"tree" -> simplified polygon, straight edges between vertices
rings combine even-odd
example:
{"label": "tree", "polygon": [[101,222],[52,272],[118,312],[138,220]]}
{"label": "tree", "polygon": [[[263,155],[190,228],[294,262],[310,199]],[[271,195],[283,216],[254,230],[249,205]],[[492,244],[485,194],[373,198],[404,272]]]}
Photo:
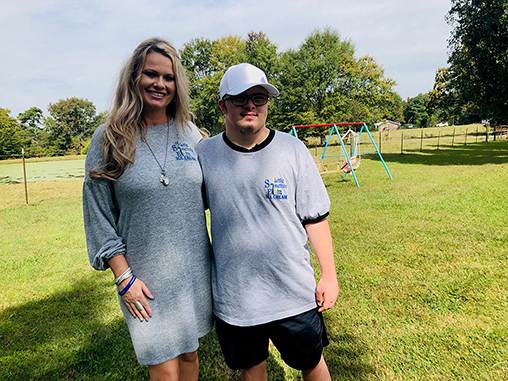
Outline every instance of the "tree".
{"label": "tree", "polygon": [[17,118],[20,123],[18,124],[23,131],[24,136],[26,137],[25,147],[25,152],[29,155],[37,154],[41,153],[41,139],[44,134],[44,120],[43,111],[36,107],[32,107],[27,110],[21,113],[19,113]]}
{"label": "tree", "polygon": [[[393,91],[394,81],[384,76],[384,71],[372,57],[367,56],[356,59],[354,44],[348,39],[343,40],[337,31],[327,27],[324,31],[316,30],[296,49],[291,49],[281,54],[277,53],[277,48],[263,32],[250,32],[245,40],[237,36],[227,36],[217,40],[195,39],[186,44],[180,52],[183,64],[187,71],[191,90],[191,105],[198,126],[205,128],[213,135],[223,130],[224,118],[217,105],[220,81],[227,68],[238,63],[247,62],[259,67],[266,73],[269,82],[275,85],[281,92],[280,96],[272,97],[269,108],[270,114],[267,123],[269,127],[287,131],[292,124],[314,124],[350,121],[363,121],[371,124],[383,118],[402,120],[402,99]],[[302,132],[302,137],[309,133],[319,134],[323,135],[323,131],[308,129]]]}
{"label": "tree", "polygon": [[81,98],[74,97],[63,100],[59,100],[58,102],[49,104],[48,109],[51,116],[45,120],[45,128],[50,135],[50,143],[54,153],[63,154],[70,152],[79,153],[82,149],[86,141],[93,133],[99,122],[96,116],[96,109],[92,102]]}
{"label": "tree", "polygon": [[[372,57],[366,56],[358,59],[354,58],[355,46],[349,39],[343,40],[337,31],[328,28],[323,31],[317,30],[310,34],[296,50],[291,49],[283,53],[280,58],[278,82],[282,94],[274,101],[277,106],[275,115],[270,116],[277,129],[286,129],[293,124],[323,124],[337,122],[362,122],[373,123],[386,116],[402,116],[401,107],[402,101],[392,89],[396,82],[384,76],[384,71]],[[302,130],[301,136],[317,134],[323,136],[325,128]]]}
{"label": "tree", "polygon": [[[342,40],[338,32],[326,28],[324,32],[318,30],[313,32],[297,49],[290,49],[281,55],[280,68],[277,84],[282,93],[275,100],[276,110],[271,116],[272,122],[277,129],[288,129],[291,125],[308,124],[323,124],[338,121],[347,121],[346,97],[342,96],[346,93],[349,83],[348,73],[354,64],[354,45],[348,40]],[[302,137],[308,134],[324,133],[319,130],[305,130],[301,132]]]}
{"label": "tree", "polygon": [[452,71],[446,67],[437,69],[435,77],[435,82],[432,90],[427,93],[428,102],[427,107],[428,113],[433,116],[435,120],[441,122],[446,121],[451,124],[465,124],[477,122],[479,117],[476,106],[471,102],[463,103],[460,99],[459,94],[459,90],[456,89]]}
{"label": "tree", "polygon": [[214,135],[222,131],[224,127],[224,118],[218,106],[220,80],[225,72],[230,66],[244,62],[248,62],[258,66],[267,71],[267,75],[273,70],[276,60],[276,47],[266,37],[262,32],[256,33],[250,32],[246,40],[238,36],[226,36],[214,41],[207,39],[194,39],[184,45],[180,52],[183,65],[186,69],[189,79],[191,98],[191,107],[196,119],[196,123],[199,127],[204,128]]}
{"label": "tree", "polygon": [[36,107],[32,107],[24,112],[18,114],[18,120],[20,121],[22,128],[30,131],[31,132],[39,130],[44,128],[43,123],[44,118],[42,110]]}
{"label": "tree", "polygon": [[396,85],[396,81],[390,78],[385,78],[384,73],[384,69],[375,62],[374,58],[369,56],[365,56],[358,59],[356,64],[350,74],[352,83],[348,93],[351,98],[351,104],[357,107],[352,107],[351,118],[352,121],[363,121],[372,124],[381,120],[386,119],[397,121],[403,121],[402,98],[392,88]]}
{"label": "tree", "polygon": [[14,156],[19,156],[23,147],[26,145],[26,138],[17,120],[10,116],[10,110],[0,108],[0,158],[6,158]]}
{"label": "tree", "polygon": [[457,97],[461,106],[467,106],[470,112],[474,110],[481,116],[491,119],[496,123],[508,123],[508,0],[452,0],[452,5],[448,15],[448,22],[453,28],[452,35],[449,41],[449,46],[451,53],[448,60],[450,67],[453,88],[457,91]]}
{"label": "tree", "polygon": [[276,45],[272,43],[262,31],[256,33],[252,31],[248,33],[245,43],[245,48],[246,62],[258,67],[264,71],[268,79],[275,77],[278,71],[278,54]]}
{"label": "tree", "polygon": [[407,123],[412,124],[416,127],[420,128],[428,126],[429,115],[427,109],[427,102],[425,98],[424,94],[420,93],[416,97],[412,98],[408,98],[404,112],[404,117]]}
{"label": "tree", "polygon": [[457,96],[458,95],[457,91],[453,88],[451,73],[450,69],[445,67],[446,68],[439,68],[436,73],[434,85],[432,90],[428,92],[429,105],[428,105],[430,113],[437,116],[438,119],[452,122],[458,114],[460,107]]}
{"label": "tree", "polygon": [[218,60],[212,58],[217,51],[216,46],[219,42],[201,38],[192,40],[184,45],[180,52],[182,63],[186,70],[189,79],[191,103],[191,109],[194,114],[196,123],[199,127],[205,129],[210,133],[214,135],[222,130],[221,122],[221,112],[217,105],[219,84],[222,73],[218,66]]}

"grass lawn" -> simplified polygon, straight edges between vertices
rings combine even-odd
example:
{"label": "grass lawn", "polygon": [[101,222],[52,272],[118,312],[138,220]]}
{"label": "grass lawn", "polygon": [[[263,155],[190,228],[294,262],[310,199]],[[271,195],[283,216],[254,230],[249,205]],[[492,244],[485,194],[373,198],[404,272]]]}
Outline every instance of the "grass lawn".
{"label": "grass lawn", "polygon": [[[419,147],[404,153],[382,153],[393,178],[389,179],[380,161],[373,155],[364,155],[356,173],[361,187],[356,186],[352,177],[335,173],[323,176],[332,202],[329,219],[334,239],[336,266],[341,292],[335,308],[324,314],[331,343],[324,354],[334,380],[508,380],[508,140],[419,151]],[[149,380],[147,369],[137,364],[126,326],[120,311],[110,272],[96,272],[89,266],[86,252],[81,205],[81,180],[28,184],[30,205],[25,205],[24,184],[0,185],[0,380]],[[213,331],[201,341],[200,354],[201,380],[238,380],[238,373],[227,369]],[[300,380],[298,373],[284,365],[276,350],[272,348],[268,362],[269,380]]]}

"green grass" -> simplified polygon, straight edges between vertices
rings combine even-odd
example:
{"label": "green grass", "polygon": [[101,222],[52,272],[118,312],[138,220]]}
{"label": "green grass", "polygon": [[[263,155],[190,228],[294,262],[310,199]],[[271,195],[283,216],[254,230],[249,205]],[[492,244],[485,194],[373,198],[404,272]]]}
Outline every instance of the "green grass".
{"label": "green grass", "polygon": [[[360,187],[356,186],[351,175],[330,174],[323,177],[332,202],[330,221],[341,293],[334,309],[324,313],[331,343],[324,354],[334,380],[508,380],[508,141],[503,141],[473,144],[420,151],[418,147],[403,154],[386,152],[383,156],[393,177],[389,179],[380,161],[372,154],[363,156],[357,175]],[[126,327],[119,309],[110,272],[96,272],[89,266],[86,252],[81,209],[81,180],[28,184],[30,205],[25,205],[24,186],[20,184],[0,186],[0,380],[49,380],[148,380],[146,368],[137,365]],[[228,369],[222,358],[215,333],[203,338],[200,350],[201,380],[238,380],[238,373]],[[300,380],[298,373],[285,366],[276,350],[272,348],[268,362],[269,380]]]}

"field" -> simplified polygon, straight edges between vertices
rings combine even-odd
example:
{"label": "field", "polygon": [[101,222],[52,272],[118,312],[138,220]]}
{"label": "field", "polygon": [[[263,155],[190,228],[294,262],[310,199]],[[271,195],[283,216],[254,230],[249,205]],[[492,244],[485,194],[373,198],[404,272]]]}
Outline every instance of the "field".
{"label": "field", "polygon": [[[341,293],[334,309],[324,314],[331,343],[324,354],[334,380],[508,380],[508,140],[428,147],[420,151],[419,144],[401,154],[398,148],[381,150],[392,176],[391,180],[375,154],[364,154],[357,172],[360,187],[356,186],[352,177],[336,173],[323,176],[332,202],[330,217],[338,276]],[[28,183],[29,202],[26,206],[23,184],[0,185],[0,380],[149,380],[147,370],[137,365],[126,327],[119,309],[110,272],[96,272],[89,266],[86,252],[81,207],[81,179]],[[200,349],[201,380],[237,380],[239,373],[227,370],[213,331],[203,339]],[[300,380],[298,374],[283,364],[276,350],[272,348],[268,362],[269,380]]]}

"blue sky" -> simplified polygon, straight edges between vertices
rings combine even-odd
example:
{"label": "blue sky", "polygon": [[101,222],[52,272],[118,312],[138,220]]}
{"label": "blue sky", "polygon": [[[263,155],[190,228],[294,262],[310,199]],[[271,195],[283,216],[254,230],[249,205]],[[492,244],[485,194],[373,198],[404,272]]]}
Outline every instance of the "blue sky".
{"label": "blue sky", "polygon": [[316,0],[312,1],[292,0],[221,1],[189,0],[185,1],[83,0],[66,1],[58,0],[17,0],[3,2],[0,15],[0,48],[2,55],[0,62],[0,108],[10,109],[12,117],[33,106],[41,108],[47,116],[47,104],[74,96],[88,99],[94,103],[98,111],[107,111],[118,71],[135,47],[144,39],[155,36],[166,38],[178,48],[194,38],[216,39],[229,34],[244,37],[251,31],[263,31],[281,51],[297,47],[313,30],[331,27],[338,31],[342,37],[350,39],[356,45],[356,56],[371,55],[385,70],[385,75],[397,81],[396,91],[405,99],[432,90],[436,69],[446,66],[450,28],[444,18],[451,5],[448,0]]}

